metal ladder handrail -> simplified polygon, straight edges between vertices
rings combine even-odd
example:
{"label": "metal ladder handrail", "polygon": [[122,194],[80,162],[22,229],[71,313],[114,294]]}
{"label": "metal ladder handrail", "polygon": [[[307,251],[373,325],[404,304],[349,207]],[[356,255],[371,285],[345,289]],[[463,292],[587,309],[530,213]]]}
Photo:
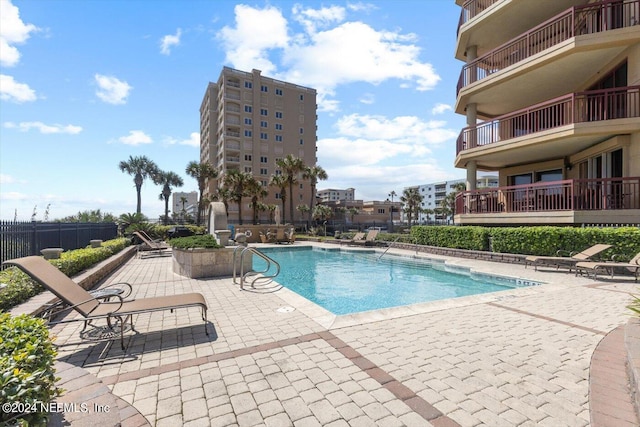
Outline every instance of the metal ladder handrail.
{"label": "metal ladder handrail", "polygon": [[403,236],[398,236],[395,240],[390,243],[383,252],[378,258],[377,260],[380,260],[387,252],[393,245],[393,244],[398,242],[398,240]]}
{"label": "metal ladder handrail", "polygon": [[[244,283],[246,278],[251,275],[257,276],[251,282],[251,286],[255,288],[255,283],[259,280],[266,280],[270,281],[278,275],[280,271],[280,264],[262,252],[252,247],[246,246],[248,247],[237,247],[234,249],[233,260],[233,283],[236,283],[236,265],[237,267],[236,258],[237,252],[239,248],[243,248],[240,254],[240,288],[244,291]],[[244,273],[244,256],[247,252],[254,254],[266,261],[267,267],[262,271],[251,270]],[[266,272],[270,270],[272,263],[276,268],[275,274],[265,275]]]}

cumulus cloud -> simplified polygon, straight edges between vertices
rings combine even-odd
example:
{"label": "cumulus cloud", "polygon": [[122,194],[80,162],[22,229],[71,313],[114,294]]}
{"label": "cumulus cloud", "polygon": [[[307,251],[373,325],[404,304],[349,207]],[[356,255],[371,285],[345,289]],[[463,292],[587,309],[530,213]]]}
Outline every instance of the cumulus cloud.
{"label": "cumulus cloud", "polygon": [[149,136],[140,130],[133,130],[129,132],[129,135],[120,137],[118,138],[118,142],[122,143],[126,145],[131,145],[135,146],[145,144],[150,144],[153,142],[150,136]]}
{"label": "cumulus cloud", "polygon": [[339,105],[334,98],[337,86],[355,82],[364,82],[376,85],[392,79],[398,79],[401,85],[420,91],[432,89],[440,79],[431,64],[420,60],[421,49],[416,43],[417,39],[414,34],[376,29],[367,24],[357,21],[347,21],[347,11],[366,8],[364,4],[352,4],[347,9],[335,6],[316,9],[295,5],[292,10],[293,22],[300,24],[301,32],[290,31],[289,23],[280,10],[270,5],[262,9],[244,5],[235,6],[235,26],[225,26],[218,34],[226,51],[226,60],[234,67],[245,70],[256,68],[277,78],[313,87],[318,90],[319,111],[338,111]]}
{"label": "cumulus cloud", "polygon": [[351,114],[340,118],[336,123],[337,130],[340,134],[353,137],[375,139],[379,138],[415,144],[438,144],[451,139],[457,137],[457,131],[445,128],[446,122],[440,121],[424,121],[415,116],[399,116],[390,119],[384,116]]}
{"label": "cumulus cloud", "polygon": [[440,114],[442,114],[447,111],[451,111],[453,109],[450,105],[442,103],[438,103],[432,108],[431,113],[435,115]]}
{"label": "cumulus cloud", "polygon": [[98,86],[98,89],[95,94],[103,101],[107,103],[116,105],[121,104],[125,104],[128,96],[132,88],[126,81],[122,81],[113,76],[109,76],[98,74],[94,74],[95,81]]}
{"label": "cumulus cloud", "polygon": [[39,30],[34,24],[25,24],[20,17],[19,8],[12,4],[10,0],[0,0],[0,65],[9,67],[14,66],[20,61],[20,53],[15,45],[24,43],[29,38],[31,33]]}
{"label": "cumulus cloud", "polygon": [[1,74],[0,77],[0,99],[20,103],[35,101],[37,98],[34,90],[30,88],[27,84],[17,82],[12,76]]}
{"label": "cumulus cloud", "polygon": [[200,132],[194,132],[190,134],[188,139],[184,139],[182,140],[170,137],[166,139],[166,142],[171,145],[184,145],[199,148],[200,146]]}
{"label": "cumulus cloud", "polygon": [[39,130],[43,134],[77,134],[82,131],[82,127],[73,125],[64,125],[58,124],[48,125],[38,121],[33,122],[21,122],[17,124],[12,122],[5,122],[4,127],[12,129],[18,129],[23,132],[31,131],[31,129],[35,129]]}
{"label": "cumulus cloud", "polygon": [[0,193],[0,199],[5,200],[13,201],[18,200],[24,200],[28,199],[28,196],[22,193],[16,192],[2,192],[4,193]]}
{"label": "cumulus cloud", "polygon": [[165,55],[170,55],[172,47],[180,45],[180,42],[182,31],[180,28],[178,28],[175,35],[166,35],[161,39],[160,43],[161,49],[161,53]]}
{"label": "cumulus cloud", "polygon": [[260,69],[265,74],[275,74],[276,67],[268,58],[268,51],[274,49],[283,49],[287,47],[289,42],[287,22],[280,10],[272,6],[267,6],[263,9],[259,9],[240,4],[235,6],[235,27],[224,26],[217,36],[222,42],[226,52],[226,61],[230,63],[235,67],[244,70]]}

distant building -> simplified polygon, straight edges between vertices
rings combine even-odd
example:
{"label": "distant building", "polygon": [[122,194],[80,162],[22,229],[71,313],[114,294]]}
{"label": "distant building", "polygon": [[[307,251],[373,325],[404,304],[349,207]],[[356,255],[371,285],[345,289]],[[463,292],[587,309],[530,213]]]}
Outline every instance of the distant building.
{"label": "distant building", "polygon": [[[216,83],[209,82],[200,107],[200,161],[211,163],[219,172],[219,178],[208,183],[204,195],[210,197],[217,195],[218,186],[228,171],[233,169],[252,174],[262,185],[269,195],[261,202],[281,206],[279,190],[268,186],[271,176],[282,173],[276,166],[276,161],[290,154],[302,160],[307,167],[316,166],[316,108],[316,90],[262,76],[260,70],[247,72],[224,67]],[[300,176],[293,195],[294,206],[308,204],[311,197],[311,186]],[[251,221],[253,213],[248,198],[242,202],[243,222]],[[230,222],[239,221],[239,209],[236,203],[231,202],[228,209]],[[261,212],[260,221],[266,221],[269,217],[269,212]],[[295,220],[303,219],[302,213],[295,209]],[[287,212],[287,223],[291,220]]]}
{"label": "distant building", "polygon": [[355,188],[348,188],[346,189],[328,189],[318,190],[316,196],[319,201],[324,203],[328,202],[347,201],[355,201]]}
{"label": "distant building", "polygon": [[195,218],[197,214],[198,200],[198,192],[172,192],[172,214],[177,218],[181,218],[182,212],[186,216],[190,216],[193,218]]}

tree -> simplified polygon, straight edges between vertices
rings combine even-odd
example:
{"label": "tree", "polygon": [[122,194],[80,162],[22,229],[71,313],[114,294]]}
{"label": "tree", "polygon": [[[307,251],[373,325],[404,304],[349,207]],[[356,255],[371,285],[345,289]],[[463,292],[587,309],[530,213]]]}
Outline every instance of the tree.
{"label": "tree", "polygon": [[184,184],[182,178],[174,172],[157,171],[153,176],[153,180],[156,185],[161,185],[163,189],[159,196],[160,200],[164,200],[165,204],[164,224],[167,225],[168,224],[169,206],[169,198],[172,192],[172,187],[180,187]]}
{"label": "tree", "polygon": [[304,168],[303,175],[303,179],[307,179],[310,181],[311,197],[309,207],[309,211],[313,213],[316,196],[316,187],[319,180],[324,180],[328,179],[328,175],[326,171],[320,166],[316,165],[317,166],[308,167]]}
{"label": "tree", "polygon": [[247,196],[251,197],[251,202],[250,204],[253,210],[253,224],[258,224],[258,211],[261,210],[261,206],[260,199],[261,200],[268,195],[268,193],[259,181],[252,177],[247,183]]}
{"label": "tree", "polygon": [[418,187],[412,187],[404,190],[400,200],[405,204],[404,211],[407,215],[409,228],[410,227],[415,216],[416,220],[420,211],[420,205],[424,198],[418,191]]}
{"label": "tree", "polygon": [[186,170],[187,175],[197,180],[199,190],[198,207],[196,224],[199,226],[201,221],[201,213],[204,207],[203,200],[203,195],[208,179],[216,179],[219,175],[218,171],[208,162],[204,162],[198,163],[193,161],[188,163]]}
{"label": "tree", "polygon": [[280,168],[289,188],[289,211],[292,224],[294,220],[293,189],[293,185],[297,183],[297,178],[299,173],[305,171],[305,165],[303,160],[290,154],[289,154],[283,158],[276,161],[276,165]]}
{"label": "tree", "polygon": [[143,183],[146,178],[152,178],[159,170],[156,164],[145,156],[138,156],[136,157],[130,156],[128,161],[122,161],[118,164],[121,171],[134,176],[134,182],[137,194],[137,207],[136,212],[141,214],[141,188]]}
{"label": "tree", "polygon": [[223,186],[229,191],[229,200],[238,203],[239,220],[239,224],[243,225],[242,210],[242,198],[249,195],[248,191],[251,180],[254,180],[253,176],[248,173],[241,172],[235,169],[233,169],[228,171],[224,177],[224,182]]}
{"label": "tree", "polygon": [[304,218],[305,214],[309,213],[309,218],[311,215],[311,210],[308,205],[304,204],[303,204],[296,206],[296,210],[298,210]]}
{"label": "tree", "polygon": [[466,189],[466,185],[462,183],[458,183],[453,186],[453,191],[448,194],[441,200],[440,205],[440,212],[447,217],[450,218],[455,214],[455,201],[458,194]]}
{"label": "tree", "polygon": [[269,182],[269,186],[278,188],[280,197],[282,204],[282,222],[286,224],[285,215],[286,191],[287,182],[283,175],[272,175]]}

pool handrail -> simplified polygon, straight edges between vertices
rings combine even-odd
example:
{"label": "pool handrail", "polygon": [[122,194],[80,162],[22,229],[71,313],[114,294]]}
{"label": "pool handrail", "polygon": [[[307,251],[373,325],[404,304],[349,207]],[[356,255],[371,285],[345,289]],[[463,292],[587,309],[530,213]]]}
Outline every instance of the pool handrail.
{"label": "pool handrail", "polygon": [[398,240],[403,236],[398,236],[395,240],[390,243],[383,252],[378,258],[379,261],[387,252],[393,245],[393,244],[398,242]]}
{"label": "pool handrail", "polygon": [[[274,278],[279,275],[280,269],[279,263],[257,249],[249,246],[245,247],[239,246],[234,249],[233,260],[233,282],[235,285],[237,276],[236,271],[237,264],[236,259],[237,252],[241,247],[240,258],[240,286],[241,290],[244,290],[244,283],[246,278],[250,276],[256,276],[251,282],[251,287],[255,288],[255,283],[259,280],[266,280],[270,281]],[[244,273],[244,255],[248,252],[254,254],[266,261],[267,265],[263,271],[256,271],[252,269]],[[275,274],[268,275],[264,274],[270,270],[272,263],[276,268]]]}

